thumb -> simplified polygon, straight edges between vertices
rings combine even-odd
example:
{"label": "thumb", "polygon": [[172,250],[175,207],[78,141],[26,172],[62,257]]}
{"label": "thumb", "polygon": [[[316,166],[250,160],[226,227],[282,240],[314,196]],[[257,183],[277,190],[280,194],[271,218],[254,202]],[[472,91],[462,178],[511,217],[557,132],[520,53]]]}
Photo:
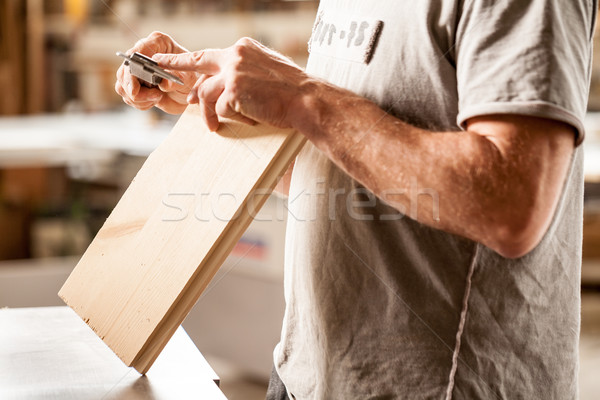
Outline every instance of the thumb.
{"label": "thumb", "polygon": [[186,71],[193,71],[212,75],[217,74],[220,70],[221,63],[223,62],[222,50],[199,50],[201,51],[187,52],[179,54],[173,54],[157,53],[152,56],[153,60],[157,62],[161,67],[173,70]]}
{"label": "thumb", "polygon": [[182,91],[189,90],[197,80],[197,74],[193,72],[181,71],[168,71],[178,77],[184,82],[183,86],[177,83],[167,79],[163,79],[158,85],[160,89],[164,92]]}

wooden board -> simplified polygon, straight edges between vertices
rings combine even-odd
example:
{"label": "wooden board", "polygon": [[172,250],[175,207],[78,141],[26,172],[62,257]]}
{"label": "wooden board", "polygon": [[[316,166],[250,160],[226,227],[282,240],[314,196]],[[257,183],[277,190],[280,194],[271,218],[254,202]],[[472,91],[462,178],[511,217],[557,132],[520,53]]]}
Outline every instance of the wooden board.
{"label": "wooden board", "polygon": [[209,132],[202,121],[197,106],[189,106],[167,138],[149,157],[61,289],[59,295],[127,365],[145,373],[193,306],[288,166],[293,160],[305,141],[303,136],[292,131],[263,126],[251,127],[233,122],[223,123],[217,134]]}

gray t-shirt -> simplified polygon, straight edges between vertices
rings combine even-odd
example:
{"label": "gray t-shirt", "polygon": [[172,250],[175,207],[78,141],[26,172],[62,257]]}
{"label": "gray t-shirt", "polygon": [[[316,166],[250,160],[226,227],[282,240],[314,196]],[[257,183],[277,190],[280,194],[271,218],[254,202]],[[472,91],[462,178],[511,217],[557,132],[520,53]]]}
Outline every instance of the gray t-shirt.
{"label": "gray t-shirt", "polygon": [[[375,398],[432,399],[576,399],[577,388],[583,174],[581,146],[576,149],[554,220],[539,246],[523,258],[510,260],[475,242],[428,227],[398,213],[344,173],[309,143],[297,158],[291,183],[285,265],[286,310],[280,342],[274,352],[275,367],[291,395],[298,399],[364,399]],[[596,0],[393,0],[372,2],[361,0],[323,0],[312,35],[308,72],[370,99],[405,122],[434,131],[460,130],[465,120],[478,115],[510,113],[544,117],[566,122],[577,128],[579,141],[583,139],[582,120],[585,112],[590,71],[591,43]],[[445,200],[414,183],[419,196],[430,196],[432,205]]]}

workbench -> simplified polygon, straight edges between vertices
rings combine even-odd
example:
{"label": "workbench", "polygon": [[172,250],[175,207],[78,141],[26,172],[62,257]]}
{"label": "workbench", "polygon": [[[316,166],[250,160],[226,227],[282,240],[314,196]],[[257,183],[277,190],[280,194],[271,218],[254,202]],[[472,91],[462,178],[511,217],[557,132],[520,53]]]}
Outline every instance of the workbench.
{"label": "workbench", "polygon": [[124,365],[117,357],[69,307],[43,307],[33,308],[0,309],[0,400],[40,400],[44,399],[77,400],[144,400],[227,399],[218,387],[218,378],[181,326],[176,332],[146,376],[142,376],[133,369]]}

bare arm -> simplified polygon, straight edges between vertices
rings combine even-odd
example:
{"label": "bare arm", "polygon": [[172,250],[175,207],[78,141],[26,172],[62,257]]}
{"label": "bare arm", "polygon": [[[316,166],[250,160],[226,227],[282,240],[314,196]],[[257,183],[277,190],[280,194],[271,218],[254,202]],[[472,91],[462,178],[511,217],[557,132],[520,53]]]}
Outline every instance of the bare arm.
{"label": "bare arm", "polygon": [[[299,103],[295,108],[293,125],[307,137],[342,169],[387,202],[422,223],[481,242],[506,257],[519,257],[532,250],[539,242],[551,222],[567,172],[574,146],[574,130],[568,125],[556,121],[517,115],[494,115],[472,118],[464,132],[431,132],[416,128],[386,114],[376,105],[369,101],[321,82],[309,82]],[[439,211],[434,203],[435,196],[416,196],[408,190],[416,182],[420,188],[432,190],[439,200]]]}

